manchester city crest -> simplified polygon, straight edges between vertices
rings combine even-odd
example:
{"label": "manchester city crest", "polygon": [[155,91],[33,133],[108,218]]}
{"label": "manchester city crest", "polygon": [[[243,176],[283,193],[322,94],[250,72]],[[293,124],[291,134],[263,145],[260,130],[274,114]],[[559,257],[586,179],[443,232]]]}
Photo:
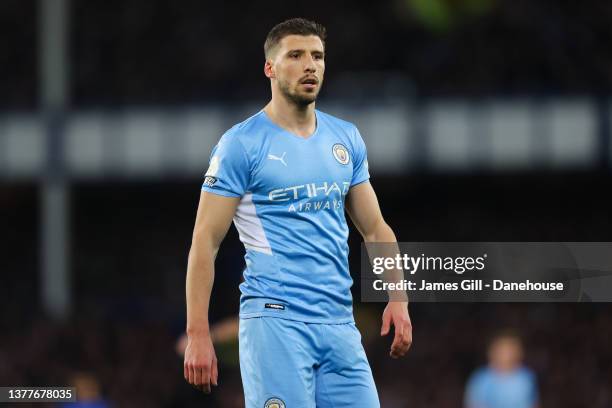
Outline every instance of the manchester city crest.
{"label": "manchester city crest", "polygon": [[264,408],[286,408],[285,404],[281,399],[277,398],[269,398],[265,403]]}
{"label": "manchester city crest", "polygon": [[350,157],[347,148],[342,144],[333,144],[332,150],[334,157],[340,164],[345,165],[349,163],[350,159]]}

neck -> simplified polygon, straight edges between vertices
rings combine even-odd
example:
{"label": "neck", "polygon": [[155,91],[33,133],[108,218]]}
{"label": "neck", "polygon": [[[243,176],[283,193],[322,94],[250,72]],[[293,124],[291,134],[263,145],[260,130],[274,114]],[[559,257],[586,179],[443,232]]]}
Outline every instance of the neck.
{"label": "neck", "polygon": [[490,366],[496,371],[500,373],[509,373],[514,371],[518,368],[518,364],[499,364],[491,363]]}
{"label": "neck", "polygon": [[273,94],[271,101],[263,108],[270,119],[281,127],[291,132],[303,137],[307,137],[314,133],[316,126],[315,103],[313,102],[304,106],[298,105],[289,101],[283,96]]}

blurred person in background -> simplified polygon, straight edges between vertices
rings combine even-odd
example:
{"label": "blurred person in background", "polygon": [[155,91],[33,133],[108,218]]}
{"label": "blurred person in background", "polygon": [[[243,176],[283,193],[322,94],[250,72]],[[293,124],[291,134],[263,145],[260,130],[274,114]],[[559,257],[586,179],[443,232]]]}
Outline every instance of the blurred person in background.
{"label": "blurred person in background", "polygon": [[468,382],[465,397],[465,408],[537,408],[539,397],[535,374],[528,368],[523,365],[523,348],[521,339],[518,334],[510,330],[506,330],[496,335],[492,340],[488,349],[488,366],[481,368],[474,372]]}
{"label": "blurred person in background", "polygon": [[[247,408],[324,407],[376,408],[380,405],[371,370],[354,320],[350,288],[352,281],[348,268],[348,228],[344,212],[345,208],[366,242],[396,242],[395,234],[383,219],[375,192],[370,184],[365,145],[355,125],[315,110],[315,100],[321,88],[325,67],[325,27],[304,19],[291,19],[277,25],[268,34],[264,47],[266,60],[264,70],[271,83],[272,99],[261,111],[226,132],[213,150],[203,186],[195,224],[187,271],[187,344],[185,349],[184,376],[189,383],[207,393],[218,380],[217,360],[210,333],[208,313],[214,273],[214,259],[233,219],[246,250],[246,268],[241,289],[239,340],[241,373]],[[381,336],[389,333],[392,324],[396,329],[390,353],[393,359],[405,355],[412,341],[412,329],[406,302],[390,301],[383,314]]]}
{"label": "blurred person in background", "polygon": [[71,377],[70,385],[76,389],[77,402],[67,403],[60,406],[63,408],[110,408],[111,406],[102,396],[98,379],[92,373],[86,372],[78,372]]}

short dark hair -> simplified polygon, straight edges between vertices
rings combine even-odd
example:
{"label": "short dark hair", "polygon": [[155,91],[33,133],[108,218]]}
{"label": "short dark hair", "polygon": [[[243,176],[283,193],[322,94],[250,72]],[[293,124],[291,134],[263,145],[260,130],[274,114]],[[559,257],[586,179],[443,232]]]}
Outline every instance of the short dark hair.
{"label": "short dark hair", "polygon": [[264,52],[267,59],[271,50],[285,37],[291,35],[300,35],[304,36],[313,35],[318,36],[325,47],[326,32],[326,28],[321,24],[302,18],[293,18],[282,22],[273,27],[267,35],[264,45]]}

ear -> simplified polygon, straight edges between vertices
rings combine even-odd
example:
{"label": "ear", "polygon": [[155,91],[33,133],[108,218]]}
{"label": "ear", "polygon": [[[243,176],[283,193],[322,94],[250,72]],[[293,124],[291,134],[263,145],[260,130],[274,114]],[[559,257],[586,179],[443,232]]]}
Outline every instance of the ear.
{"label": "ear", "polygon": [[274,78],[275,78],[275,74],[271,59],[266,61],[264,65],[264,73],[266,77],[271,79]]}

